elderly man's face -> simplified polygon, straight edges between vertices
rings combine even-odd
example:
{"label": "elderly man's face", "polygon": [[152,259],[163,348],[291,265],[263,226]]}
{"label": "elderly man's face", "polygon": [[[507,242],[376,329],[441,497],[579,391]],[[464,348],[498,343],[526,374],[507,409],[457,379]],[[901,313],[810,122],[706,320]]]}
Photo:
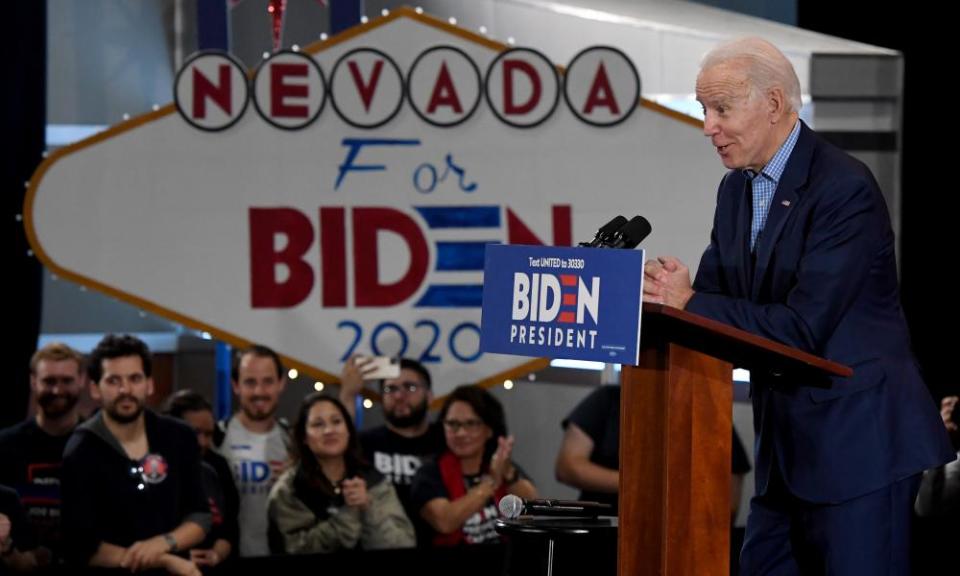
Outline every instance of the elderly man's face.
{"label": "elderly man's face", "polygon": [[735,63],[724,63],[702,70],[697,79],[696,92],[705,114],[704,135],[710,138],[718,153],[724,166],[730,169],[741,169],[748,168],[760,171],[776,152],[775,122],[778,118],[777,105],[767,96],[756,94],[751,97],[751,87],[743,66]]}

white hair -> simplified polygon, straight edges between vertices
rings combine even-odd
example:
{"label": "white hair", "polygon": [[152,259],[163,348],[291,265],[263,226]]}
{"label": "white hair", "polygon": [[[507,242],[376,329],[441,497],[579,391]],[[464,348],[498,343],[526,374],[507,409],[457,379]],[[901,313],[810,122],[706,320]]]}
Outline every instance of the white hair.
{"label": "white hair", "polygon": [[723,64],[735,63],[743,65],[753,93],[765,93],[772,88],[779,88],[784,91],[789,111],[799,113],[802,106],[800,84],[796,73],[791,63],[778,48],[771,43],[759,37],[744,37],[723,43],[712,50],[706,55],[701,63],[701,71]]}

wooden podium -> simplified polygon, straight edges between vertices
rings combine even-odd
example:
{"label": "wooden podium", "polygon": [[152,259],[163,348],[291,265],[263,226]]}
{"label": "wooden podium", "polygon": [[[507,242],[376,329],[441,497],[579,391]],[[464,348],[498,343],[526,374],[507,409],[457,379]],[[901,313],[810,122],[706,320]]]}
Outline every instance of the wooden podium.
{"label": "wooden podium", "polygon": [[688,312],[661,305],[643,304],[640,363],[637,367],[624,366],[621,378],[620,477],[618,565],[619,576],[660,575],[726,575],[729,571],[729,555],[732,403],[732,367],[748,368],[753,374],[769,373],[807,385],[829,386],[829,375],[850,376],[852,369]]}

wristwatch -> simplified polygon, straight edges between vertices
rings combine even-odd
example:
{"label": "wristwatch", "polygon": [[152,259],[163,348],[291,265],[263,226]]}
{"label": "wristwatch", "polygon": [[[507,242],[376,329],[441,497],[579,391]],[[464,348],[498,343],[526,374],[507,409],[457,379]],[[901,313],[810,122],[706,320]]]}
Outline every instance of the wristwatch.
{"label": "wristwatch", "polygon": [[177,552],[178,544],[175,538],[170,533],[166,533],[162,535],[162,537],[169,547],[168,553],[172,554]]}

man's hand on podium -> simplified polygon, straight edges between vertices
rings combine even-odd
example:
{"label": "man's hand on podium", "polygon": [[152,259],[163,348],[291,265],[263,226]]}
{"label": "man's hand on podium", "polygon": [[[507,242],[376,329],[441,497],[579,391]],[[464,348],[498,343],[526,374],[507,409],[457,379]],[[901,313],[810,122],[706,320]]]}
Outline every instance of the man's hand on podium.
{"label": "man's hand on podium", "polygon": [[671,306],[682,310],[694,293],[691,287],[689,269],[681,261],[674,257],[668,256],[649,260],[645,263],[644,276],[643,301]]}

